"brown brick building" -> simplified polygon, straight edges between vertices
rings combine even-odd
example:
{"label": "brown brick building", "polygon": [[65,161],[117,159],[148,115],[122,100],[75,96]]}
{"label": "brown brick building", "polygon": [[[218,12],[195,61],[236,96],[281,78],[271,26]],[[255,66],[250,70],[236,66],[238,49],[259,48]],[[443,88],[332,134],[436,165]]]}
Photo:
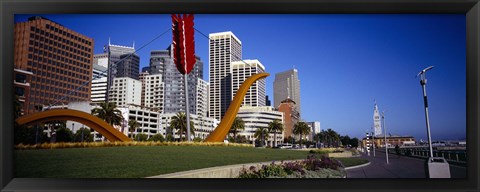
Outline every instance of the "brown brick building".
{"label": "brown brick building", "polygon": [[[396,145],[400,146],[409,145],[414,145],[415,143],[415,138],[411,136],[402,136],[392,135],[386,137],[387,143],[389,147],[395,147]],[[379,135],[374,137],[375,141],[374,140],[375,146],[376,147],[385,147],[385,139],[384,135]],[[362,141],[362,146],[366,146],[367,142],[367,138],[363,138]],[[368,138],[368,142],[371,144],[372,141],[372,137],[370,135]]]}
{"label": "brown brick building", "polygon": [[292,133],[293,131],[294,125],[299,121],[300,115],[298,111],[296,111],[296,104],[293,100],[288,98],[288,99],[283,100],[278,107],[278,111],[284,113],[283,117],[284,119],[284,138],[287,138],[291,136],[293,137]]}
{"label": "brown brick building", "polygon": [[[43,106],[47,106],[53,104],[57,105],[74,101],[89,101],[92,74],[93,52],[93,39],[65,27],[59,24],[42,17],[31,17],[25,22],[16,23],[14,31],[15,37],[14,64],[15,68],[32,73],[30,85],[29,98],[25,100],[24,112],[27,114],[41,110]],[[73,93],[69,95],[70,91],[74,91]]]}

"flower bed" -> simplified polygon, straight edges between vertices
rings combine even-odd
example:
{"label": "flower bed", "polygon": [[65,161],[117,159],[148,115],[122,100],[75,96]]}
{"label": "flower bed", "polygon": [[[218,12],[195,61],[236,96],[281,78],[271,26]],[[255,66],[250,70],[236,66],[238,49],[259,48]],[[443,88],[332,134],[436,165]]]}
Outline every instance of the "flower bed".
{"label": "flower bed", "polygon": [[243,168],[240,173],[239,178],[344,178],[346,174],[344,167],[340,161],[323,156],[320,158],[314,155],[309,155],[306,159],[301,161],[285,162],[282,161],[279,165],[274,162],[268,165],[263,165],[259,167],[252,166],[248,169]]}

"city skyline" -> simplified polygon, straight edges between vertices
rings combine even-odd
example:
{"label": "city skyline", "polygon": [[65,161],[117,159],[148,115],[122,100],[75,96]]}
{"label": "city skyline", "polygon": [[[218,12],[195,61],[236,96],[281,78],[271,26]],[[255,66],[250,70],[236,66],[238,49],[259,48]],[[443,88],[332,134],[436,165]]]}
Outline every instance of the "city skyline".
{"label": "city skyline", "polygon": [[[465,15],[445,14],[441,15],[225,15],[196,15],[195,27],[204,34],[231,31],[242,41],[243,51],[242,59],[259,58],[270,75],[267,79],[267,95],[273,96],[273,80],[276,73],[294,68],[298,70],[301,83],[302,117],[305,121],[319,121],[323,130],[331,128],[343,135],[361,138],[373,124],[372,118],[374,99],[376,100],[380,111],[384,111],[388,132],[397,135],[412,135],[418,140],[427,138],[423,110],[423,101],[419,79],[414,76],[421,70],[432,64],[436,67],[427,74],[427,91],[429,95],[430,118],[433,140],[444,139],[465,139],[466,126]],[[101,53],[110,36],[114,45],[130,45],[135,41],[136,47],[142,46],[166,30],[171,26],[170,15],[43,15],[43,16],[94,39],[94,54]],[[163,36],[140,52],[140,69],[148,65],[150,51],[166,48],[171,40],[171,32]],[[196,31],[196,53],[206,65],[204,71],[208,70],[208,39]],[[14,22],[20,22],[33,15],[17,15]],[[145,23],[158,22],[155,26]],[[209,80],[206,72],[204,79]]]}

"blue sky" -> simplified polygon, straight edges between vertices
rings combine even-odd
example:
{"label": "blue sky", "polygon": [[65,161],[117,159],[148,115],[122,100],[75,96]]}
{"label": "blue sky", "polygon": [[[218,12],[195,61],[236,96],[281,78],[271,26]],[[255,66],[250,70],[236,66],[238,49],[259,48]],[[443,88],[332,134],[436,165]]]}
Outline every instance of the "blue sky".
{"label": "blue sky", "polygon": [[[267,79],[267,94],[273,100],[273,82],[275,74],[295,67],[298,70],[301,90],[302,118],[307,121],[320,121],[322,129],[331,128],[341,134],[360,138],[373,124],[373,107],[375,98],[380,111],[385,111],[387,132],[398,135],[413,135],[417,140],[426,139],[426,131],[422,92],[419,79],[414,76],[421,70],[432,65],[436,66],[427,73],[427,89],[432,139],[464,139],[466,134],[466,26],[464,14],[375,14],[367,15],[351,14],[339,15],[335,14],[283,15],[200,15],[195,15],[195,28],[205,34],[227,31],[231,31],[242,41],[243,59],[258,59],[271,75]],[[93,38],[95,42],[94,53],[100,53],[110,37],[112,44],[131,46],[135,40],[135,47],[139,48],[170,28],[171,24],[170,15],[108,15],[104,14],[80,15],[42,15],[52,20],[78,32]],[[164,49],[172,42],[171,31],[167,33],[138,52],[141,67],[148,66],[150,51]],[[208,81],[208,38],[195,32],[196,53],[204,62],[204,78]],[[30,15],[16,15],[15,22],[25,21]]]}

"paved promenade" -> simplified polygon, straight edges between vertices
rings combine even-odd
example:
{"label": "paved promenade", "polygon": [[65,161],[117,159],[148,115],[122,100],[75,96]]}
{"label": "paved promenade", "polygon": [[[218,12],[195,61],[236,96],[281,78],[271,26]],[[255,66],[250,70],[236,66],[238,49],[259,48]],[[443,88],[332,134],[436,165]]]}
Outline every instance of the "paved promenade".
{"label": "paved promenade", "polygon": [[[426,178],[426,176],[424,164],[426,160],[422,159],[413,158],[404,156],[398,156],[393,154],[389,154],[389,164],[386,164],[385,152],[376,151],[376,155],[374,158],[372,152],[368,157],[366,153],[361,153],[362,157],[363,158],[367,159],[371,162],[370,165],[358,168],[352,169],[347,170],[347,178]],[[450,165],[451,178],[466,178],[466,168],[464,167],[454,165]]]}

